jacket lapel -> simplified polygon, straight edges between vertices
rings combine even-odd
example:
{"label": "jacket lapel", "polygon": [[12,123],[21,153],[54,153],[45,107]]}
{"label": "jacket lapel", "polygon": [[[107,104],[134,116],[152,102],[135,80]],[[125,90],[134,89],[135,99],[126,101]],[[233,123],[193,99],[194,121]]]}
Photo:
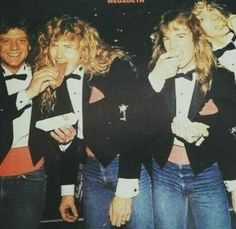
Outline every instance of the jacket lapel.
{"label": "jacket lapel", "polygon": [[167,102],[168,106],[171,116],[172,120],[176,115],[176,100],[175,85],[175,81],[172,79],[166,81],[166,86],[164,90],[164,95]]}
{"label": "jacket lapel", "polygon": [[194,89],[191,102],[189,110],[188,117],[191,121],[195,115],[199,110],[203,103],[205,99],[205,95],[201,90],[200,85],[196,80]]}

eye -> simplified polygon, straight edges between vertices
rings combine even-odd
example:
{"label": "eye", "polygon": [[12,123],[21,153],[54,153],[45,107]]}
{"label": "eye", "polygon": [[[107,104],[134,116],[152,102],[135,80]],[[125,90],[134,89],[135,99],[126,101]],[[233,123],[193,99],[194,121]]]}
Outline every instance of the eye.
{"label": "eye", "polygon": [[56,43],[51,43],[50,46],[50,48],[53,48],[57,46]]}
{"label": "eye", "polygon": [[167,37],[163,37],[163,42],[165,42],[169,40],[169,38]]}
{"label": "eye", "polygon": [[1,42],[3,44],[7,44],[11,41],[8,39],[2,39]]}
{"label": "eye", "polygon": [[27,39],[19,39],[18,41],[22,44],[27,43]]}

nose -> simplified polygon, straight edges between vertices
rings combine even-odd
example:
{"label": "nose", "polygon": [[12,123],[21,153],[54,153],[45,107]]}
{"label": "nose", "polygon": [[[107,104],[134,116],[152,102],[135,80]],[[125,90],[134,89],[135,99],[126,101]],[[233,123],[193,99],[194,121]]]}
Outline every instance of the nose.
{"label": "nose", "polygon": [[169,47],[171,51],[175,51],[177,47],[175,39],[170,39],[169,46]]}
{"label": "nose", "polygon": [[58,47],[56,54],[56,58],[58,59],[62,59],[64,56],[64,50],[62,48]]}
{"label": "nose", "polygon": [[18,42],[15,40],[11,40],[10,47],[11,50],[17,50],[19,47]]}

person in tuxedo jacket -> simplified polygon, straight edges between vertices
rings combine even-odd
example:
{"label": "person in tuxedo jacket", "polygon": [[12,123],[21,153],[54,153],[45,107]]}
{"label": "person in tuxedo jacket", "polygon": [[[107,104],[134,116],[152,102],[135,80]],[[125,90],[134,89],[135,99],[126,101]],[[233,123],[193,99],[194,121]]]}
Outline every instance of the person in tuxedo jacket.
{"label": "person in tuxedo jacket", "polygon": [[48,86],[48,82],[54,79],[53,76],[45,76],[44,71],[42,76],[39,71],[36,75],[33,81],[32,76],[31,67],[26,63],[31,47],[29,33],[29,28],[25,19],[16,13],[10,16],[2,17],[0,21],[0,59],[1,63],[0,70],[0,194],[0,229],[36,229],[38,228],[44,206],[46,186],[46,180],[44,168],[44,162],[43,153],[29,149],[29,138],[32,103],[31,99],[41,92]]}
{"label": "person in tuxedo jacket", "polygon": [[[218,60],[218,64],[233,72],[236,77],[236,30],[236,15],[231,13],[226,5],[219,4],[219,2],[213,0],[209,1],[197,0],[192,7],[192,12],[199,20],[202,28],[206,34],[208,41],[212,44],[213,52]],[[234,210],[236,213],[236,204],[234,196],[236,196],[236,191],[233,191],[236,186],[236,181],[225,181],[226,187],[228,191],[232,191],[232,204]],[[236,128],[234,125],[231,129],[231,133],[236,137]]]}
{"label": "person in tuxedo jacket", "polygon": [[148,96],[150,111],[150,121],[149,134],[153,141],[149,148],[153,153],[153,198],[155,227],[160,229],[187,228],[187,221],[188,209],[191,209],[195,223],[197,228],[202,229],[231,228],[227,199],[222,179],[235,179],[235,141],[229,130],[230,126],[235,125],[235,103],[236,95],[234,75],[225,69],[216,67],[215,61],[211,47],[198,21],[194,16],[187,12],[175,10],[171,10],[162,15],[161,21],[155,29],[153,36],[154,42],[152,57],[150,64],[150,72],[148,77],[150,85]]}
{"label": "person in tuxedo jacket", "polygon": [[[109,46],[102,41],[96,29],[89,24],[76,17],[68,15],[64,15],[51,20],[40,30],[37,45],[38,49],[36,57],[35,69],[39,71],[42,67],[64,65],[65,69],[62,78],[62,84],[55,90],[51,87],[43,93],[38,101],[35,116],[40,113],[43,118],[66,114],[72,112],[77,117],[78,121],[72,125],[59,127],[50,132],[52,138],[58,142],[61,150],[66,152],[62,153],[60,170],[62,187],[62,198],[60,209],[62,217],[65,221],[74,222],[78,216],[74,195],[74,189],[80,162],[84,163],[82,171],[83,177],[83,212],[86,228],[110,228],[117,226],[125,225],[124,228],[153,228],[153,222],[150,178],[146,169],[142,166],[139,181],[137,172],[142,163],[138,152],[139,126],[143,123],[137,121],[139,116],[138,105],[139,92],[137,88],[137,75],[129,56],[123,51],[117,47]],[[35,134],[42,135],[42,130],[37,130]]]}

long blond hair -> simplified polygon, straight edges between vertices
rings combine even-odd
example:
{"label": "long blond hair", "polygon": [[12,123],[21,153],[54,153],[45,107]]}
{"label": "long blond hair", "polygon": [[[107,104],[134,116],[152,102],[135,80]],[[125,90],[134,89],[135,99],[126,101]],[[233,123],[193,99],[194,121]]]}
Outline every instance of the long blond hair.
{"label": "long blond hair", "polygon": [[212,52],[212,48],[205,35],[197,19],[194,15],[190,15],[190,13],[182,11],[175,10],[171,10],[162,15],[159,25],[154,28],[154,33],[152,34],[153,42],[153,47],[152,58],[149,64],[150,71],[153,69],[161,54],[165,53],[166,51],[164,47],[163,40],[164,33],[168,28],[169,24],[172,22],[176,22],[177,24],[184,25],[191,31],[193,37],[193,41],[195,49],[195,58],[196,68],[195,68],[197,75],[197,82],[199,82],[201,86],[201,90],[205,93],[210,89],[211,85],[211,70],[213,66],[215,66],[216,62],[214,56]]}
{"label": "long blond hair", "polygon": [[[50,59],[49,50],[51,44],[61,38],[65,38],[69,40],[74,40],[78,41],[79,53],[79,59],[78,64],[82,66],[86,74],[105,76],[109,70],[111,65],[115,58],[130,60],[128,55],[124,51],[119,48],[115,46],[111,46],[104,43],[100,37],[96,29],[86,22],[81,20],[77,16],[64,15],[60,17],[56,17],[51,20],[43,27],[39,33],[36,48],[36,53],[34,69],[36,71],[44,67],[54,65]],[[41,113],[49,113],[53,108],[55,104],[56,98],[56,91],[52,91],[49,87],[41,96]]]}

